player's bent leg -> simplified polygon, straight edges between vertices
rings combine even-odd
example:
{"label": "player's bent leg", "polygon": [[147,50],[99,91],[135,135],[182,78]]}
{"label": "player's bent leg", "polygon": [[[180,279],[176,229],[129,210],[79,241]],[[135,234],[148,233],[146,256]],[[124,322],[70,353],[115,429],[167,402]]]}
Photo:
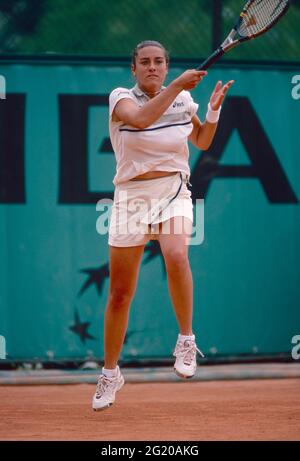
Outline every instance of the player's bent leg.
{"label": "player's bent leg", "polygon": [[170,292],[180,332],[173,354],[176,358],[174,366],[175,373],[182,378],[190,378],[194,376],[197,368],[196,354],[199,352],[203,356],[202,352],[197,348],[192,328],[193,296],[193,286],[192,275],[188,258],[188,246],[190,237],[192,230],[192,223],[188,218],[182,217],[173,217],[168,224],[170,231],[160,234],[158,238],[166,265]]}
{"label": "player's bent leg", "polygon": [[193,285],[192,276],[188,256],[188,244],[192,228],[192,223],[188,218],[177,216],[167,221],[163,222],[162,228],[157,238],[159,242],[166,266],[170,294],[175,313],[179,327],[180,333],[187,335],[192,333],[192,319],[193,297]]}

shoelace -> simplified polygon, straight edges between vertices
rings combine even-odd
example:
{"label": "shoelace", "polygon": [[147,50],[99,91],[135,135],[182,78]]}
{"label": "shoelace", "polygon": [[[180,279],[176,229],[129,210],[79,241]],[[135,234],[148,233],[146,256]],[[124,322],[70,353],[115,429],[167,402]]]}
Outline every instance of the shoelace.
{"label": "shoelace", "polygon": [[[204,355],[201,350],[197,347],[195,342],[191,341],[187,341],[184,343],[177,343],[176,346],[174,353],[174,356],[183,358],[184,363],[190,365],[195,356],[196,352],[198,352],[204,359]],[[187,343],[187,345],[184,344]]]}
{"label": "shoelace", "polygon": [[98,380],[97,386],[96,389],[96,394],[97,398],[99,398],[103,396],[107,391],[114,387],[115,382],[115,378],[111,378],[104,376],[106,375],[101,375]]}

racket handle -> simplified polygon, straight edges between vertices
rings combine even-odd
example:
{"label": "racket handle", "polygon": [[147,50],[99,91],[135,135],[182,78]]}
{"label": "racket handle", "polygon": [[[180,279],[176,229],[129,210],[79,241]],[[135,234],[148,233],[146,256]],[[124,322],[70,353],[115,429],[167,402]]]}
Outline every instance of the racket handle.
{"label": "racket handle", "polygon": [[205,70],[209,68],[211,66],[225,53],[222,47],[219,47],[215,52],[204,61],[201,65],[196,68],[196,70]]}

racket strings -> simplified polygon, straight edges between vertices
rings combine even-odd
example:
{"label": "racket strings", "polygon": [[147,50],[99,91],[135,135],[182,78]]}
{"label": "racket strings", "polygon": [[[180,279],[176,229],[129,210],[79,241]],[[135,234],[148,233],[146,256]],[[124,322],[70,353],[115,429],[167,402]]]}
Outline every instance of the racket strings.
{"label": "racket strings", "polygon": [[265,29],[271,26],[281,15],[286,8],[288,4],[288,0],[250,0],[246,5],[241,15],[241,20],[238,26],[237,30],[240,35],[244,37],[248,37],[259,33]]}

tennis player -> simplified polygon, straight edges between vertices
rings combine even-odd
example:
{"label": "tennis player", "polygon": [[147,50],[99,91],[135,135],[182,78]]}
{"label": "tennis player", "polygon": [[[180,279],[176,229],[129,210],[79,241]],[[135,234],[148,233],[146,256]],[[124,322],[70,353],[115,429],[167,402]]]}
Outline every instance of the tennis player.
{"label": "tennis player", "polygon": [[117,162],[114,180],[115,190],[109,232],[110,270],[110,291],[105,313],[104,342],[105,359],[92,404],[93,410],[102,410],[114,404],[116,392],[124,385],[124,378],[119,369],[118,362],[126,332],[130,307],[136,288],[140,265],[146,243],[150,240],[158,240],[166,266],[169,290],[179,328],[179,334],[173,354],[176,358],[174,369],[178,376],[185,378],[193,377],[197,368],[196,353],[203,355],[196,345],[192,324],[193,300],[193,282],[188,256],[188,248],[193,222],[193,204],[188,186],[190,177],[188,139],[200,150],[208,149],[215,135],[223,100],[233,81],[223,84],[219,81],[211,95],[205,120],[202,124],[197,115],[198,104],[194,102],[189,91],[195,88],[206,75],[207,71],[187,70],[165,87],[164,82],[168,73],[169,57],[164,47],[157,41],[145,41],[138,44],[133,53],[131,69],[137,83],[132,89],[116,88],[109,96],[109,120],[110,136]]}

